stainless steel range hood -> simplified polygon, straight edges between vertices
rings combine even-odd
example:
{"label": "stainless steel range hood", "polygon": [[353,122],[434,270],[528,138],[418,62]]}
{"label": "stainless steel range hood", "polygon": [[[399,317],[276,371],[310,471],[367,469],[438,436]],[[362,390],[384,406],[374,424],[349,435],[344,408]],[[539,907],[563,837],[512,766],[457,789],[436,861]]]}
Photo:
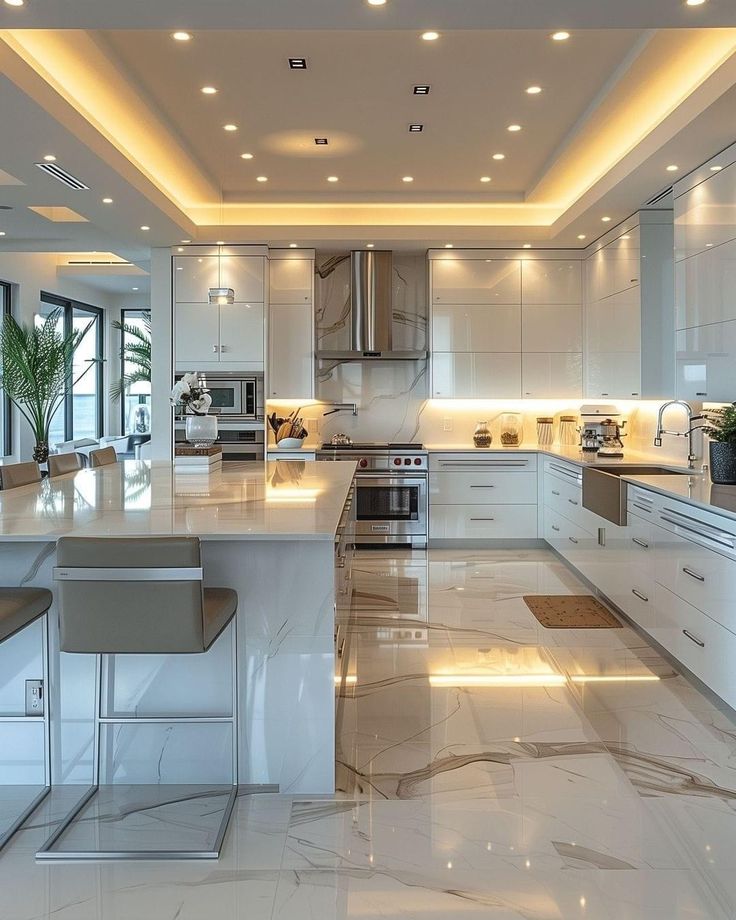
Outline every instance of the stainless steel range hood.
{"label": "stainless steel range hood", "polygon": [[393,276],[393,259],[391,251],[359,250],[350,253],[351,296],[350,301],[350,349],[345,351],[317,351],[317,357],[322,359],[359,361],[368,360],[418,360],[427,358],[427,351],[395,350],[393,346],[393,309],[392,298]]}

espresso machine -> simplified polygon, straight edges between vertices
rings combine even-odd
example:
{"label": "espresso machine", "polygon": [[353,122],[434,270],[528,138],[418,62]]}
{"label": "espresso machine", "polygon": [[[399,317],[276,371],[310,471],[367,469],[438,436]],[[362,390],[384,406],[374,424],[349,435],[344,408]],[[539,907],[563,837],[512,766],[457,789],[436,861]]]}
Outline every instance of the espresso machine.
{"label": "espresso machine", "polygon": [[616,458],[623,458],[623,430],[626,425],[626,421],[620,421],[620,414],[615,406],[602,404],[581,406],[581,448],[584,453],[596,454],[601,457]]}

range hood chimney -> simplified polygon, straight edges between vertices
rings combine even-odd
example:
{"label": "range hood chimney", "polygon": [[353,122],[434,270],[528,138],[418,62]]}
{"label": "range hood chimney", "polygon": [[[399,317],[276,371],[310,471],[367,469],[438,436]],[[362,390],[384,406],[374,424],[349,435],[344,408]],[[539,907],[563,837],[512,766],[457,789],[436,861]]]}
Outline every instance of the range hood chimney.
{"label": "range hood chimney", "polygon": [[357,250],[350,253],[350,277],[351,281],[350,324],[351,341],[349,351],[318,351],[317,358],[337,360],[409,360],[426,359],[427,351],[397,351],[393,349],[393,308],[392,299],[393,277],[393,255],[391,251],[375,250]]}

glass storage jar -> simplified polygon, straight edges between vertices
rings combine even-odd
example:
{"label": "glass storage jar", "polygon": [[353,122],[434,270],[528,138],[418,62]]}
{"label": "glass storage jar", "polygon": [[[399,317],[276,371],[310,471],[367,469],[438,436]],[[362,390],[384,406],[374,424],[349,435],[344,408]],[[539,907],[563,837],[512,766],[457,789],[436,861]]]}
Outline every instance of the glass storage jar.
{"label": "glass storage jar", "polygon": [[500,418],[500,441],[503,446],[518,446],[522,443],[523,423],[521,414],[517,413],[503,413]]}
{"label": "glass storage jar", "polygon": [[560,444],[566,446],[572,446],[579,444],[577,417],[573,415],[564,415],[560,417]]}
{"label": "glass storage jar", "polygon": [[487,420],[482,420],[477,423],[474,433],[473,440],[476,448],[486,448],[491,446],[492,441],[492,437]]}
{"label": "glass storage jar", "polygon": [[553,443],[554,435],[554,419],[551,417],[539,417],[537,420],[537,436],[538,444],[543,445],[550,445]]}

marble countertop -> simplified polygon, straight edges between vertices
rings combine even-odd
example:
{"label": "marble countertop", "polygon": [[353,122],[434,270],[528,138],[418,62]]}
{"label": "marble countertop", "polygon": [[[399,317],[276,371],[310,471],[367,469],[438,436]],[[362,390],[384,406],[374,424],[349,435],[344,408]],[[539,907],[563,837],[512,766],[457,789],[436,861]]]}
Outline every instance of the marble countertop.
{"label": "marble countertop", "polygon": [[543,446],[533,442],[511,447],[496,445],[486,448],[476,448],[472,445],[444,444],[430,444],[424,446],[432,453],[448,453],[497,454],[523,452],[530,452],[543,454],[580,465],[607,465],[620,466],[649,464],[675,470],[686,470],[687,467],[652,453],[637,451],[624,448],[624,458],[612,458],[584,452],[576,445],[572,446],[551,445]]}
{"label": "marble countertop", "polygon": [[331,464],[297,460],[275,462],[232,462],[223,465],[222,471],[210,474],[180,473],[166,461],[123,461],[105,468],[89,469],[0,493],[0,542],[23,541],[50,541],[64,535],[95,537],[192,535],[207,540],[334,540],[356,465],[349,462]]}
{"label": "marble countertop", "polygon": [[681,500],[700,508],[736,520],[736,485],[718,485],[711,482],[707,473],[698,475],[669,476],[665,475],[645,476],[634,475],[622,477],[626,482],[655,492],[668,498]]}

